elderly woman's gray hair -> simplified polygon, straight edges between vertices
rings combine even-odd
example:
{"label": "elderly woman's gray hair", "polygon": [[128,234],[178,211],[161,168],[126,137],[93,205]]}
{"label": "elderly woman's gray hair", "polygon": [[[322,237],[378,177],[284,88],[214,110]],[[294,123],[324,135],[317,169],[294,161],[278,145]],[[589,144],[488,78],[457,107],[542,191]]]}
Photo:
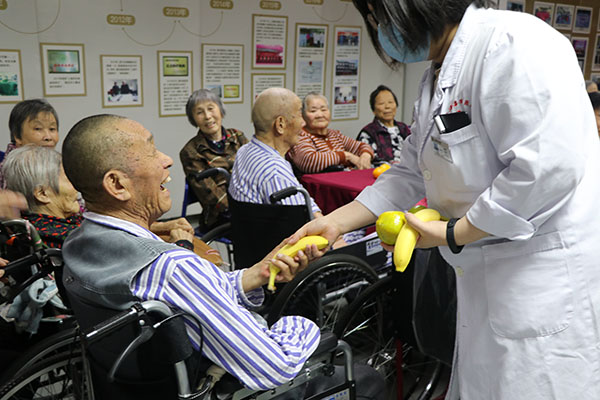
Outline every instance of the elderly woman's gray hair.
{"label": "elderly woman's gray hair", "polygon": [[212,91],[207,89],[200,89],[193,92],[188,99],[186,106],[186,112],[189,122],[195,127],[197,127],[194,117],[194,108],[198,103],[207,102],[212,102],[216,104],[219,108],[222,117],[226,116],[225,115],[225,110],[221,100],[219,96]]}
{"label": "elderly woman's gray hair", "polygon": [[30,211],[35,211],[37,204],[34,194],[36,189],[41,186],[49,186],[55,193],[59,193],[59,178],[61,171],[62,159],[60,153],[53,149],[45,147],[33,145],[27,145],[10,152],[4,161],[2,168],[6,183],[6,188],[13,191],[22,193],[26,198]]}
{"label": "elderly woman's gray hair", "polygon": [[302,103],[302,115],[305,116],[306,114],[306,110],[308,106],[308,102],[314,98],[320,98],[324,100],[328,108],[329,108],[329,106],[328,99],[323,95],[317,92],[310,92],[303,98]]}

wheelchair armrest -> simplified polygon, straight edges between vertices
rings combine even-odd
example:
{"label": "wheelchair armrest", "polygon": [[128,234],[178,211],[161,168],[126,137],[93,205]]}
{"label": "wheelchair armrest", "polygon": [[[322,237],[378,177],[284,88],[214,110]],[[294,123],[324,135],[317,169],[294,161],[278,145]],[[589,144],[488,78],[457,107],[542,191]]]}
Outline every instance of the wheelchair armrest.
{"label": "wheelchair armrest", "polygon": [[229,172],[223,168],[219,167],[215,168],[210,168],[200,172],[189,173],[189,177],[199,181],[209,178],[214,177],[220,174],[223,175],[227,182],[229,182],[230,176]]}
{"label": "wheelchair armrest", "polygon": [[335,350],[338,344],[338,339],[336,335],[332,332],[326,331],[322,331],[320,341],[318,346],[314,353],[310,356],[313,357],[318,356],[327,353],[329,353]]}

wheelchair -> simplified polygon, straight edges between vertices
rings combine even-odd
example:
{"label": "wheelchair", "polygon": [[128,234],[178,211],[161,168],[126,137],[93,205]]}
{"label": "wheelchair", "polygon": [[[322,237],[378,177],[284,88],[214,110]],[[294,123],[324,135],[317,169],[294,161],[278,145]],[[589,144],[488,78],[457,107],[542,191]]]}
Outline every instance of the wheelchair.
{"label": "wheelchair", "polygon": [[357,363],[365,363],[376,369],[386,378],[388,393],[399,399],[430,399],[448,377],[453,355],[456,318],[456,297],[454,272],[441,256],[437,248],[429,249],[416,249],[406,271],[402,273],[393,271],[364,291],[346,308],[334,327],[334,333],[352,347]]}
{"label": "wheelchair", "polygon": [[[289,383],[270,390],[260,391],[243,388],[232,376],[226,375],[214,384],[208,375],[197,387],[198,380],[188,370],[190,355],[192,351],[182,320],[166,304],[155,301],[147,301],[135,304],[122,312],[106,311],[113,314],[110,318],[90,327],[83,332],[62,340],[62,349],[59,353],[38,362],[23,370],[0,388],[0,400],[28,398],[67,399],[120,398],[135,398],[220,399],[270,399],[290,391],[317,377],[332,375],[334,356],[344,355],[345,378],[343,383],[335,386],[323,393],[313,396],[313,400],[339,397],[351,400],[355,398],[355,389],[351,349],[342,341],[338,341],[332,333],[323,334],[318,348],[305,364],[301,372]],[[161,355],[169,359],[157,370],[162,379],[165,365],[172,370],[173,380],[157,379],[157,372],[151,372],[149,379],[141,362],[148,361],[143,347],[155,341],[163,350]],[[104,353],[114,354],[116,342],[117,350],[108,370],[102,368]],[[135,385],[124,384],[122,379],[130,379],[133,374],[138,380]],[[129,344],[121,340],[112,340],[117,335],[124,335],[127,339],[134,337]],[[104,343],[98,350],[93,347],[100,343]],[[183,335],[184,340],[176,340],[177,336]],[[78,304],[78,299],[72,298],[73,304]],[[165,395],[168,389],[174,389],[169,394]],[[164,337],[172,339],[165,343]]]}
{"label": "wheelchair", "polygon": [[[2,332],[0,382],[13,375],[27,361],[21,356],[45,338],[69,328],[73,322],[72,316],[63,301],[54,301],[60,296],[55,296],[62,286],[59,281],[62,271],[62,258],[58,249],[45,249],[35,228],[25,221],[17,219],[0,222],[0,255],[10,261],[4,269],[4,276],[0,281],[0,307],[7,309],[11,305],[21,317],[21,321],[9,322],[1,318]],[[33,353],[30,357],[35,357],[37,353]],[[21,293],[25,295],[17,298]]]}
{"label": "wheelchair", "polygon": [[[387,261],[387,255],[375,237],[337,250],[331,251],[320,259],[313,262],[291,282],[277,285],[278,289],[275,294],[267,296],[265,307],[260,312],[265,316],[270,325],[284,315],[299,315],[311,319],[322,329],[331,330],[343,309],[363,290],[380,279],[378,269],[383,268]],[[250,266],[259,261],[283,240],[313,218],[310,195],[303,187],[289,187],[270,195],[270,204],[260,204],[241,202],[229,197],[230,222],[207,233],[202,239],[207,243],[214,238],[224,235],[232,240],[234,262],[235,266]],[[284,205],[278,204],[282,199],[300,193],[304,196],[304,205]],[[203,171],[195,176],[196,179],[203,179],[220,174],[225,175],[229,180],[229,173],[222,169],[216,168]]]}

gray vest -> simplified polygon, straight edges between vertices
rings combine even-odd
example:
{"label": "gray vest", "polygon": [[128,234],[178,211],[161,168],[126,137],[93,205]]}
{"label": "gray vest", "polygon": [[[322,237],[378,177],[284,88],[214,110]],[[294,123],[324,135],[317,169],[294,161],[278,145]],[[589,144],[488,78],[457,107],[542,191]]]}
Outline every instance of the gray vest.
{"label": "gray vest", "polygon": [[120,310],[125,309],[137,301],[130,289],[132,281],[139,271],[150,264],[166,251],[181,248],[176,245],[148,238],[141,238],[124,231],[96,223],[85,219],[81,226],[70,234],[63,244],[62,254],[65,262],[63,280],[66,290],[89,302],[108,308]]}

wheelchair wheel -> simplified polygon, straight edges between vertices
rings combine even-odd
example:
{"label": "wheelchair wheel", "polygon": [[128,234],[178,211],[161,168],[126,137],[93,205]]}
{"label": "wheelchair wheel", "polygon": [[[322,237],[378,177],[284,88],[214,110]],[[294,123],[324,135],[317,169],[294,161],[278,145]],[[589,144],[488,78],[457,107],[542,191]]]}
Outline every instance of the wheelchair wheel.
{"label": "wheelchair wheel", "polygon": [[47,400],[54,399],[82,399],[91,398],[91,383],[81,355],[74,355],[64,352],[42,360],[12,379],[0,388],[0,400],[41,399]]}
{"label": "wheelchair wheel", "polygon": [[15,360],[7,370],[3,372],[0,380],[0,384],[3,384],[9,380],[23,373],[37,363],[50,357],[60,354],[70,354],[74,356],[80,355],[81,351],[78,327],[73,327],[57,333],[40,341],[30,348],[25,351],[22,355]]}
{"label": "wheelchair wheel", "polygon": [[361,293],[352,304],[348,307],[335,325],[334,332],[339,338],[347,342],[351,346],[355,362],[369,365],[383,375],[386,381],[390,398],[396,398],[395,394],[401,392],[403,396],[397,396],[398,399],[416,399],[423,400],[430,399],[437,385],[443,370],[443,363],[420,353],[416,347],[401,341],[397,336],[395,316],[398,305],[396,294],[398,289],[395,281],[391,275],[383,278]]}
{"label": "wheelchair wheel", "polygon": [[303,271],[292,281],[286,284],[280,293],[276,295],[267,320],[270,326],[282,316],[291,315],[301,315],[314,321],[321,329],[332,330],[341,313],[361,292],[379,279],[374,270],[364,261],[354,256],[343,254],[334,254],[336,255],[325,256],[311,264],[307,269]]}

